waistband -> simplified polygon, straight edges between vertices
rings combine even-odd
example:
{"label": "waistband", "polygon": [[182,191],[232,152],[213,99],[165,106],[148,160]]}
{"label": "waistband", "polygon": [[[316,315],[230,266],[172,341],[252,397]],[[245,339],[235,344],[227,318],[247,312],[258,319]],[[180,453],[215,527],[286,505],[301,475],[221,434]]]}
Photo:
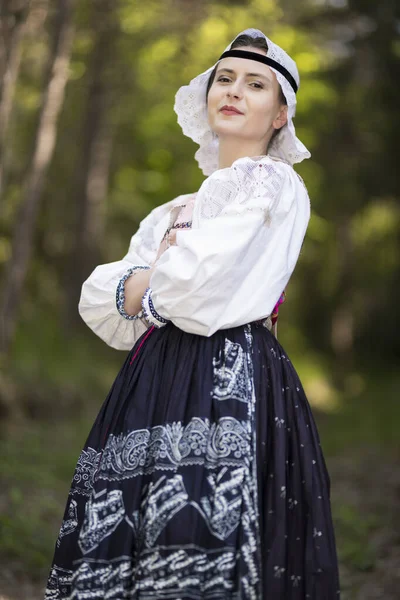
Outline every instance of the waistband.
{"label": "waistband", "polygon": [[273,326],[271,318],[271,316],[266,317],[268,318],[258,320],[251,322],[254,324],[258,327],[264,326],[266,328],[270,331],[271,331]]}

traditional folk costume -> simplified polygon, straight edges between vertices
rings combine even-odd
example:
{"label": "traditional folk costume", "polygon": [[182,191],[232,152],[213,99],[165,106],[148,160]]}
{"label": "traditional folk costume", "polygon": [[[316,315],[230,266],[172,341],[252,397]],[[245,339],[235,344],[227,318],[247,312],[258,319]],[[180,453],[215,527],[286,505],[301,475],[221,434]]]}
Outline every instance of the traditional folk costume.
{"label": "traditional folk costume", "polygon": [[[175,109],[184,133],[201,145],[195,157],[207,177],[196,194],[185,194],[153,210],[141,223],[124,259],[97,267],[83,285],[79,311],[88,326],[109,345],[129,353],[97,417],[77,463],[47,585],[45,600],[168,600],[337,600],[340,594],[336,551],[330,504],[330,481],[311,409],[294,366],[274,334],[277,312],[300,252],[310,216],[310,201],[304,184],[291,165],[311,155],[296,136],[293,121],[299,77],[295,62],[267,37],[268,55],[227,49],[222,56],[243,56],[267,63],[276,75],[288,102],[288,121],[270,145],[266,156],[238,158],[229,168],[218,169],[218,140],[207,123],[205,89],[214,65],[177,91]],[[124,283],[138,271],[151,267],[172,226],[176,228],[176,244],[168,248],[157,261],[139,315],[127,315],[124,306]],[[265,35],[252,28],[241,32],[254,37]]]}

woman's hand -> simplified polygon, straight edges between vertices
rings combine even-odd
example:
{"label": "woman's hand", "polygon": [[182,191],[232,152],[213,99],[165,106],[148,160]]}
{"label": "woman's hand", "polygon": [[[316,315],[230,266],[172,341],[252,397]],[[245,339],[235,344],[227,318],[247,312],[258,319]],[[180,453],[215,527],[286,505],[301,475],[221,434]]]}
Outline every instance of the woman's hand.
{"label": "woman's hand", "polygon": [[176,245],[176,230],[170,230],[163,239],[160,244],[157,255],[153,264],[155,264],[161,256],[170,246],[175,245]]}
{"label": "woman's hand", "polygon": [[176,235],[177,231],[178,230],[174,229],[170,231],[168,235],[169,244],[170,246],[175,245],[176,245]]}
{"label": "woman's hand", "polygon": [[[153,264],[154,265],[163,253],[171,246],[176,245],[176,234],[179,229],[170,229],[166,234],[163,239],[161,243],[155,260]],[[190,221],[192,217],[193,210],[195,199],[194,195],[183,208],[182,208],[177,216],[177,220],[175,220],[175,223],[185,221]],[[186,229],[181,229],[182,232]]]}

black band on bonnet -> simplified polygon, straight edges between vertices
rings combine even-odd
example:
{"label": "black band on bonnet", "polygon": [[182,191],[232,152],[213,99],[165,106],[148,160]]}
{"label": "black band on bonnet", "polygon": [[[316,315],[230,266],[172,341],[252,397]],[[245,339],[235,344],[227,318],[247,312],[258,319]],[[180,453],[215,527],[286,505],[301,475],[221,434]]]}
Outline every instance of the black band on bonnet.
{"label": "black band on bonnet", "polygon": [[284,76],[290,84],[296,94],[298,86],[295,80],[288,70],[279,63],[272,59],[264,55],[244,50],[228,50],[222,54],[218,60],[229,57],[233,57],[244,58],[254,60],[265,64],[274,68]]}

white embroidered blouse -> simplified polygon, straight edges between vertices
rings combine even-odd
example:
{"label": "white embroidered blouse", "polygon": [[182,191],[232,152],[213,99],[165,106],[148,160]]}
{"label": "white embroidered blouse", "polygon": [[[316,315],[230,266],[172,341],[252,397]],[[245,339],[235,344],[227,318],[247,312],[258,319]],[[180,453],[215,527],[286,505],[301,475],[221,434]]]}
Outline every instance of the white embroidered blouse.
{"label": "white embroidered blouse", "polygon": [[231,167],[220,169],[204,180],[197,194],[182,195],[156,208],[141,222],[138,230],[131,239],[128,252],[121,260],[98,266],[83,284],[79,307],[80,314],[88,326],[109,345],[117,349],[130,350],[136,341],[149,326],[142,313],[130,316],[124,312],[124,282],[135,270],[152,266],[167,228],[174,223],[183,206],[194,200],[191,229],[177,229],[176,244],[168,248],[158,260],[150,280],[150,297],[156,317],[170,321],[186,332],[210,337],[216,331],[267,318],[283,292],[296,265],[310,217],[310,203],[307,191],[300,177],[289,164],[266,155],[259,157],[247,157],[236,160]]}

